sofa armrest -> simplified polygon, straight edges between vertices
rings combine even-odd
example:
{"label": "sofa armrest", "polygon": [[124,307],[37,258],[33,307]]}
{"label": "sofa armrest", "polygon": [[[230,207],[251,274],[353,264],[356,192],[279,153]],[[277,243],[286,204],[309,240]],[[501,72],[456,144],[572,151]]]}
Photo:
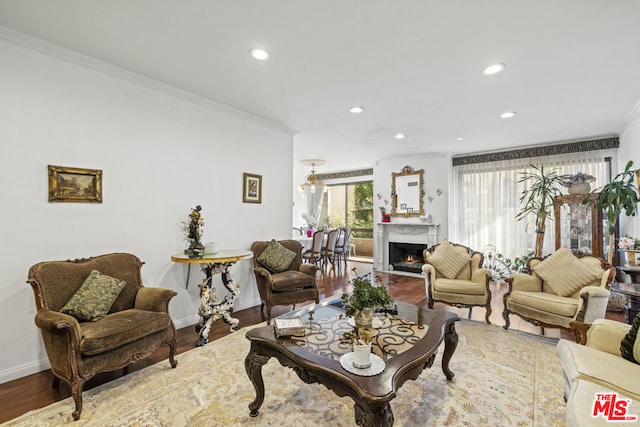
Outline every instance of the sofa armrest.
{"label": "sofa armrest", "polygon": [[586,334],[587,339],[586,346],[615,355],[620,356],[620,345],[622,340],[629,331],[631,327],[631,325],[608,319],[601,318],[593,321]]}
{"label": "sofa armrest", "polygon": [[472,272],[471,281],[475,282],[476,283],[483,284],[487,283],[487,281],[491,279],[491,274],[490,270],[482,268],[478,268],[480,269],[477,269]]}
{"label": "sofa armrest", "polygon": [[436,277],[436,271],[434,267],[432,265],[428,264],[424,264],[422,268],[422,270],[426,277],[424,278],[427,282],[427,284],[432,283],[432,282]]}
{"label": "sofa armrest", "polygon": [[302,263],[304,264],[301,264],[298,270],[299,271],[307,275],[311,276],[315,276],[316,272],[320,269],[317,265],[313,264],[308,264]]}
{"label": "sofa armrest", "polygon": [[[60,331],[66,331],[68,335],[69,343],[77,349],[78,342],[82,336],[79,323],[73,316],[44,308],[42,308],[36,313],[35,320],[36,326],[41,329],[43,336],[52,336],[60,333]],[[48,340],[45,337],[45,342]]]}
{"label": "sofa armrest", "polygon": [[580,290],[579,294],[582,306],[578,311],[575,318],[581,320],[586,323],[593,323],[596,319],[605,318],[610,294],[610,290],[597,286],[586,286]]}
{"label": "sofa armrest", "polygon": [[527,274],[519,273],[513,273],[507,280],[510,288],[509,293],[512,291],[540,292],[542,292],[542,280],[537,277],[532,276]]}
{"label": "sofa armrest", "polygon": [[134,308],[142,310],[160,312],[168,312],[168,307],[170,300],[178,294],[171,289],[159,288],[143,287],[138,290],[135,300]]}

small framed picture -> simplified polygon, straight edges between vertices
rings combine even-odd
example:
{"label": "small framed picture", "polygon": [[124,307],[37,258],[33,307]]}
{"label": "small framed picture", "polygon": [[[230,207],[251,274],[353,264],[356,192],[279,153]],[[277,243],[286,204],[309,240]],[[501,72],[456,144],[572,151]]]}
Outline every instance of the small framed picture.
{"label": "small framed picture", "polygon": [[406,210],[407,208],[407,207],[406,203],[402,203],[400,206],[401,211],[402,210]]}
{"label": "small framed picture", "polygon": [[102,170],[67,167],[48,165],[48,175],[49,185],[48,202],[85,202],[102,203]]}
{"label": "small framed picture", "polygon": [[407,213],[411,214],[412,212],[413,214],[413,208],[407,208]]}
{"label": "small framed picture", "polygon": [[243,176],[243,203],[261,203],[262,193],[262,176],[254,174],[244,173]]}

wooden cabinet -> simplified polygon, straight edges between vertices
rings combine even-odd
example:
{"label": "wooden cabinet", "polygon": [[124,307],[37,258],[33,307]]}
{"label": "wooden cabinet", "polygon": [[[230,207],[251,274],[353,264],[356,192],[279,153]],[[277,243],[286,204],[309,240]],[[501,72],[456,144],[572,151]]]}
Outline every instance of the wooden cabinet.
{"label": "wooden cabinet", "polygon": [[[597,192],[590,196],[590,203],[582,204],[586,194],[572,194],[557,196],[554,201],[554,213],[556,249],[565,246],[571,250],[596,255],[606,260],[608,256],[609,239],[608,222],[603,212],[596,207],[599,196]],[[614,264],[617,265],[617,250],[614,259]]]}

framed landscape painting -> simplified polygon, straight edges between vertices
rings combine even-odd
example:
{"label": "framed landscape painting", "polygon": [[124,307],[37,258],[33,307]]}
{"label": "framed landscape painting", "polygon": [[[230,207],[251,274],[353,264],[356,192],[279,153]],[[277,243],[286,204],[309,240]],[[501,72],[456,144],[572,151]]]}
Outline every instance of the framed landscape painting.
{"label": "framed landscape painting", "polygon": [[261,203],[262,195],[262,176],[248,173],[243,173],[243,202],[248,203]]}
{"label": "framed landscape painting", "polygon": [[49,189],[48,198],[49,202],[85,202],[102,203],[102,170],[67,167],[48,165],[48,171]]}

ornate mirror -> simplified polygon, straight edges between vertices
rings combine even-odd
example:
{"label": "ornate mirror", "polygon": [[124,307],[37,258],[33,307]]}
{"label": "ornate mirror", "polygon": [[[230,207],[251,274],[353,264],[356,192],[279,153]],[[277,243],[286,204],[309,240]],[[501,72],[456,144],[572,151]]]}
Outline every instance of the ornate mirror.
{"label": "ornate mirror", "polygon": [[400,173],[392,173],[392,216],[402,216],[406,217],[413,216],[420,216],[424,215],[423,204],[423,176],[424,170],[422,169],[415,171],[409,166],[405,166]]}

